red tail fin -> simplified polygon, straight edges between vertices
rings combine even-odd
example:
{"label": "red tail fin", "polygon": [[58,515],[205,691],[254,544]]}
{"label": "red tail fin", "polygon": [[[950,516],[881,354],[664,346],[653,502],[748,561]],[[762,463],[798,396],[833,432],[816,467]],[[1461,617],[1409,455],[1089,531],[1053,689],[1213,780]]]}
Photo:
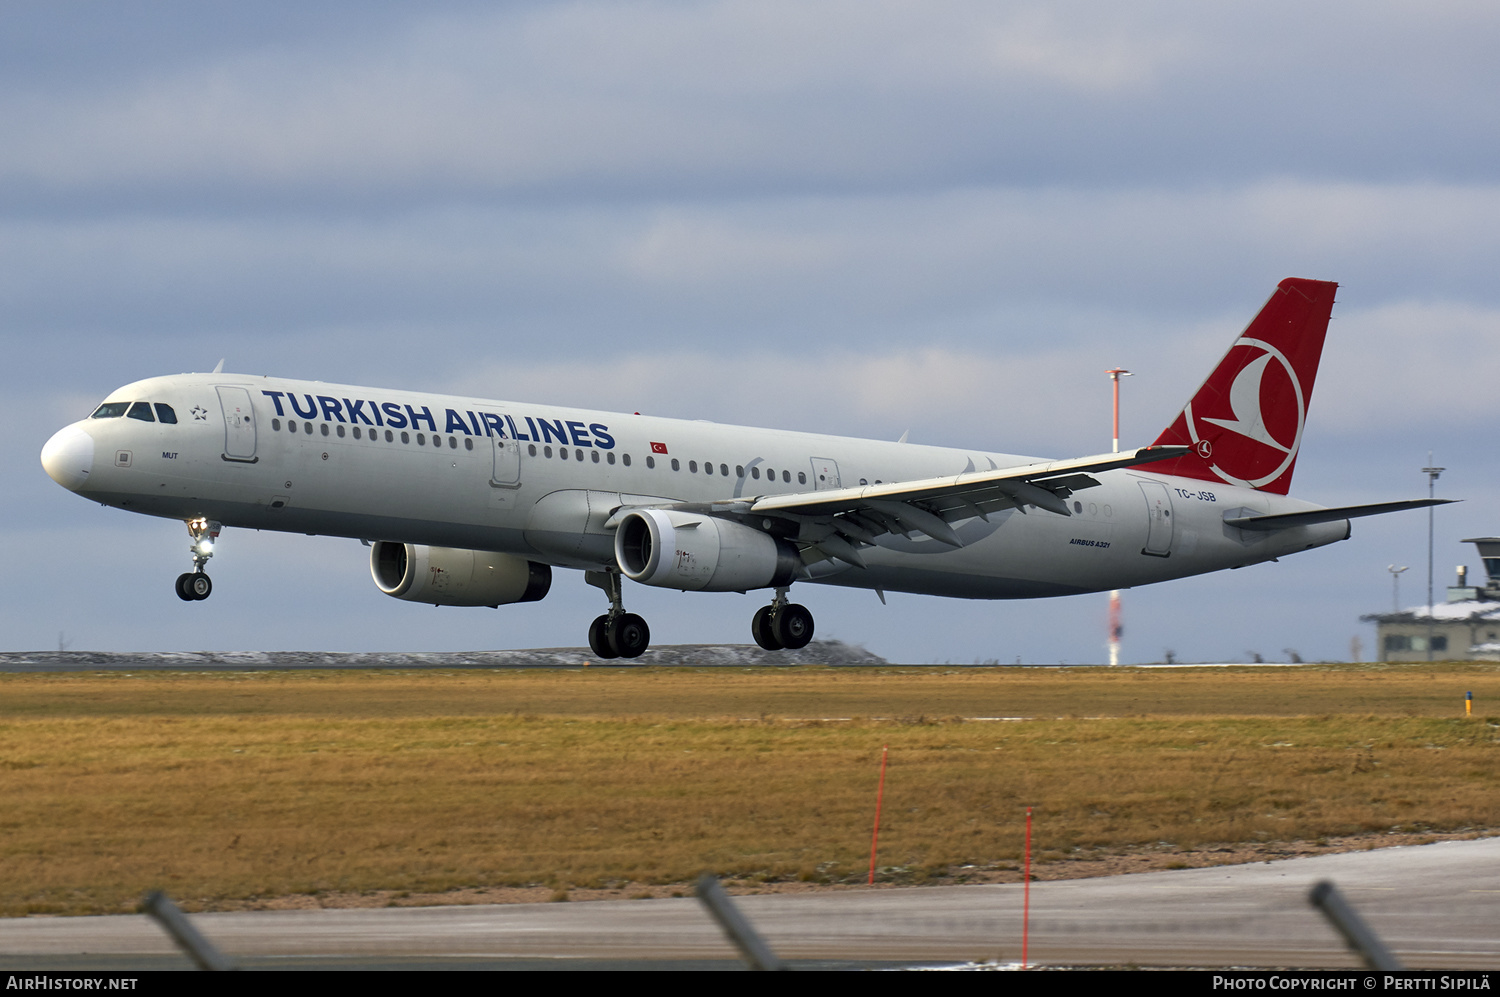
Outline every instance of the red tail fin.
{"label": "red tail fin", "polygon": [[1287,278],[1278,288],[1184,409],[1154,443],[1194,446],[1196,453],[1150,465],[1153,472],[1231,483],[1286,495],[1292,477],[1337,286],[1334,282]]}

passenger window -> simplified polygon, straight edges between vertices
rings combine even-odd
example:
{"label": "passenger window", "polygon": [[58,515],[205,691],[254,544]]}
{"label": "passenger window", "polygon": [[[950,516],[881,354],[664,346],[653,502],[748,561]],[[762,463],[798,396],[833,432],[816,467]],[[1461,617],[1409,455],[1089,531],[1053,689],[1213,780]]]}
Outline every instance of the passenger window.
{"label": "passenger window", "polygon": [[145,402],[137,402],[132,405],[127,413],[127,417],[147,422],[156,422],[155,418],[152,413],[150,404]]}
{"label": "passenger window", "polygon": [[727,477],[729,473],[727,465],[721,463],[720,468],[720,474]]}
{"label": "passenger window", "polygon": [[279,419],[273,418],[271,423],[273,431],[281,431],[281,423]]}
{"label": "passenger window", "polygon": [[425,434],[419,433],[416,435],[417,445],[422,446],[426,446],[426,441]]}
{"label": "passenger window", "polygon": [[404,444],[408,444],[410,441],[409,435],[406,431],[402,431],[400,435],[401,442]]}
{"label": "passenger window", "polygon": [[[606,454],[606,460],[609,465],[614,465],[616,461],[615,454],[611,451]],[[648,459],[648,464],[652,463]]]}
{"label": "passenger window", "polygon": [[465,442],[465,446],[466,450],[471,451],[474,449],[473,438],[466,438]]}
{"label": "passenger window", "polygon": [[741,479],[745,477],[745,472],[743,466],[736,465],[736,477]]}
{"label": "passenger window", "polygon": [[327,423],[321,423],[321,434],[325,436],[325,437],[329,435],[329,427]]}
{"label": "passenger window", "polygon": [[592,461],[596,464],[600,462],[599,452],[595,450],[591,452]]}
{"label": "passenger window", "polygon": [[[341,424],[336,427],[336,435],[340,438],[345,437],[345,427]],[[326,430],[326,423],[325,428]]]}
{"label": "passenger window", "polygon": [[116,418],[124,415],[127,410],[130,406],[130,402],[115,402],[102,404],[94,413],[90,418],[101,419]]}
{"label": "passenger window", "polygon": [[568,460],[568,451],[564,448],[559,448],[559,458],[563,460]]}
{"label": "passenger window", "polygon": [[678,458],[672,458],[671,463],[671,467],[673,471],[680,471],[680,466]]}
{"label": "passenger window", "polygon": [[751,467],[751,475],[754,479],[759,480],[761,476],[760,467]]}
{"label": "passenger window", "polygon": [[549,446],[544,446],[543,451],[545,458],[552,458],[552,449],[549,444]]}
{"label": "passenger window", "polygon": [[457,449],[457,442],[456,437],[450,436],[449,439],[449,445],[450,449]]}
{"label": "passenger window", "polygon": [[581,449],[575,451],[575,459],[581,462],[584,458],[583,453]]}
{"label": "passenger window", "polygon": [[627,453],[622,455],[622,461],[623,465],[627,467],[631,465],[631,456]]}
{"label": "passenger window", "polygon": [[535,457],[537,454],[537,447],[533,444],[528,444],[528,450],[529,456]]}
{"label": "passenger window", "polygon": [[799,484],[806,484],[806,476],[805,472],[799,472],[797,477]]}
{"label": "passenger window", "polygon": [[352,429],[352,434],[354,439],[358,440],[362,438],[361,434],[361,430],[359,426],[353,426]]}
{"label": "passenger window", "polygon": [[689,461],[688,465],[690,473],[697,473],[698,468],[696,461]]}
{"label": "passenger window", "polygon": [[171,406],[164,403],[156,403],[154,405],[159,421],[164,424],[176,424],[177,420],[174,409]]}
{"label": "passenger window", "polygon": [[314,432],[313,428],[313,424],[310,422],[304,422],[304,430],[306,434],[310,435]]}
{"label": "passenger window", "polygon": [[654,456],[648,455],[646,459],[646,463],[648,468],[653,470],[655,467],[655,463]]}
{"label": "passenger window", "polygon": [[788,483],[790,482],[790,473],[786,470],[781,471],[783,482]]}
{"label": "passenger window", "polygon": [[392,430],[387,429],[385,432],[385,441],[389,443],[393,442],[394,438]]}

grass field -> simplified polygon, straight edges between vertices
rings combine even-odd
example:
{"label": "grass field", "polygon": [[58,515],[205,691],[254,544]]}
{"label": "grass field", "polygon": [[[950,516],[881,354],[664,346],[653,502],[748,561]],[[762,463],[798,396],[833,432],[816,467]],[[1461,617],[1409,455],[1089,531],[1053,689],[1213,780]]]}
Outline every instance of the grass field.
{"label": "grass field", "polygon": [[[162,887],[191,910],[254,897],[381,890],[421,892],[540,883],[559,889],[625,882],[684,883],[706,868],[743,879],[863,880],[881,746],[891,746],[880,854],[884,879],[916,883],[962,866],[993,867],[1019,859],[1025,806],[1036,808],[1037,850],[1043,860],[1164,842],[1178,849],[1398,830],[1448,831],[1500,829],[1500,794],[1495,793],[1500,667],[1484,665],[1259,669],[901,669],[651,670],[0,675],[0,915],[132,910],[145,889]],[[1465,719],[1462,694],[1474,691],[1476,715]]]}

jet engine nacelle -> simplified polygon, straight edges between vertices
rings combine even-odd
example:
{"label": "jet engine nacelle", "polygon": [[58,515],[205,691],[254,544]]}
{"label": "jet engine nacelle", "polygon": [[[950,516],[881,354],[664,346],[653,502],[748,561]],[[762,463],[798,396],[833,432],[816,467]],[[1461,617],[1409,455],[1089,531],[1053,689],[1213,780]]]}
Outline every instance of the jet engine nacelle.
{"label": "jet engine nacelle", "polygon": [[487,606],[493,608],[503,604],[538,601],[548,593],[551,582],[551,566],[502,553],[407,544],[383,541],[372,544],[371,573],[377,585],[384,594],[408,601],[447,606]]}
{"label": "jet engine nacelle", "polygon": [[621,520],[615,536],[615,555],[621,571],[630,579],[648,585],[695,591],[739,591],[790,584],[801,562],[794,545],[736,522],[702,515],[659,509],[643,509],[630,511]]}

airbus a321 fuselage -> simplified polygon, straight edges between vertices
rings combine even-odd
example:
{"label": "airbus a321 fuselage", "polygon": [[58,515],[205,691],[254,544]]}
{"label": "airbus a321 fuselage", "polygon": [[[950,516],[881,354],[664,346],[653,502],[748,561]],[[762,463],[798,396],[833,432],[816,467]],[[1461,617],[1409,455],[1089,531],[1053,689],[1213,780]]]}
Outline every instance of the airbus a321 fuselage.
{"label": "airbus a321 fuselage", "polygon": [[369,541],[374,582],[387,595],[424,604],[492,607],[544,598],[555,568],[579,569],[609,597],[610,609],[590,625],[590,646],[599,657],[637,657],[651,640],[645,620],[624,610],[620,579],[681,590],[774,592],[751,621],[754,640],[767,649],[804,647],[814,632],[811,612],[786,598],[792,583],[808,582],[976,599],[1034,598],[1118,589],[1261,562],[1348,538],[1352,517],[1431,504],[1425,500],[1331,509],[1287,498],[1337,284],[1288,278],[1181,412],[1150,447],[1059,462],[1021,456],[219,372],[156,377],[119,387],[87,418],[58,431],[42,450],[42,465],[56,482],[93,502],[188,523],[194,570],[177,578],[178,597],[205,599],[213,588],[204,567],[224,526],[339,536]]}

